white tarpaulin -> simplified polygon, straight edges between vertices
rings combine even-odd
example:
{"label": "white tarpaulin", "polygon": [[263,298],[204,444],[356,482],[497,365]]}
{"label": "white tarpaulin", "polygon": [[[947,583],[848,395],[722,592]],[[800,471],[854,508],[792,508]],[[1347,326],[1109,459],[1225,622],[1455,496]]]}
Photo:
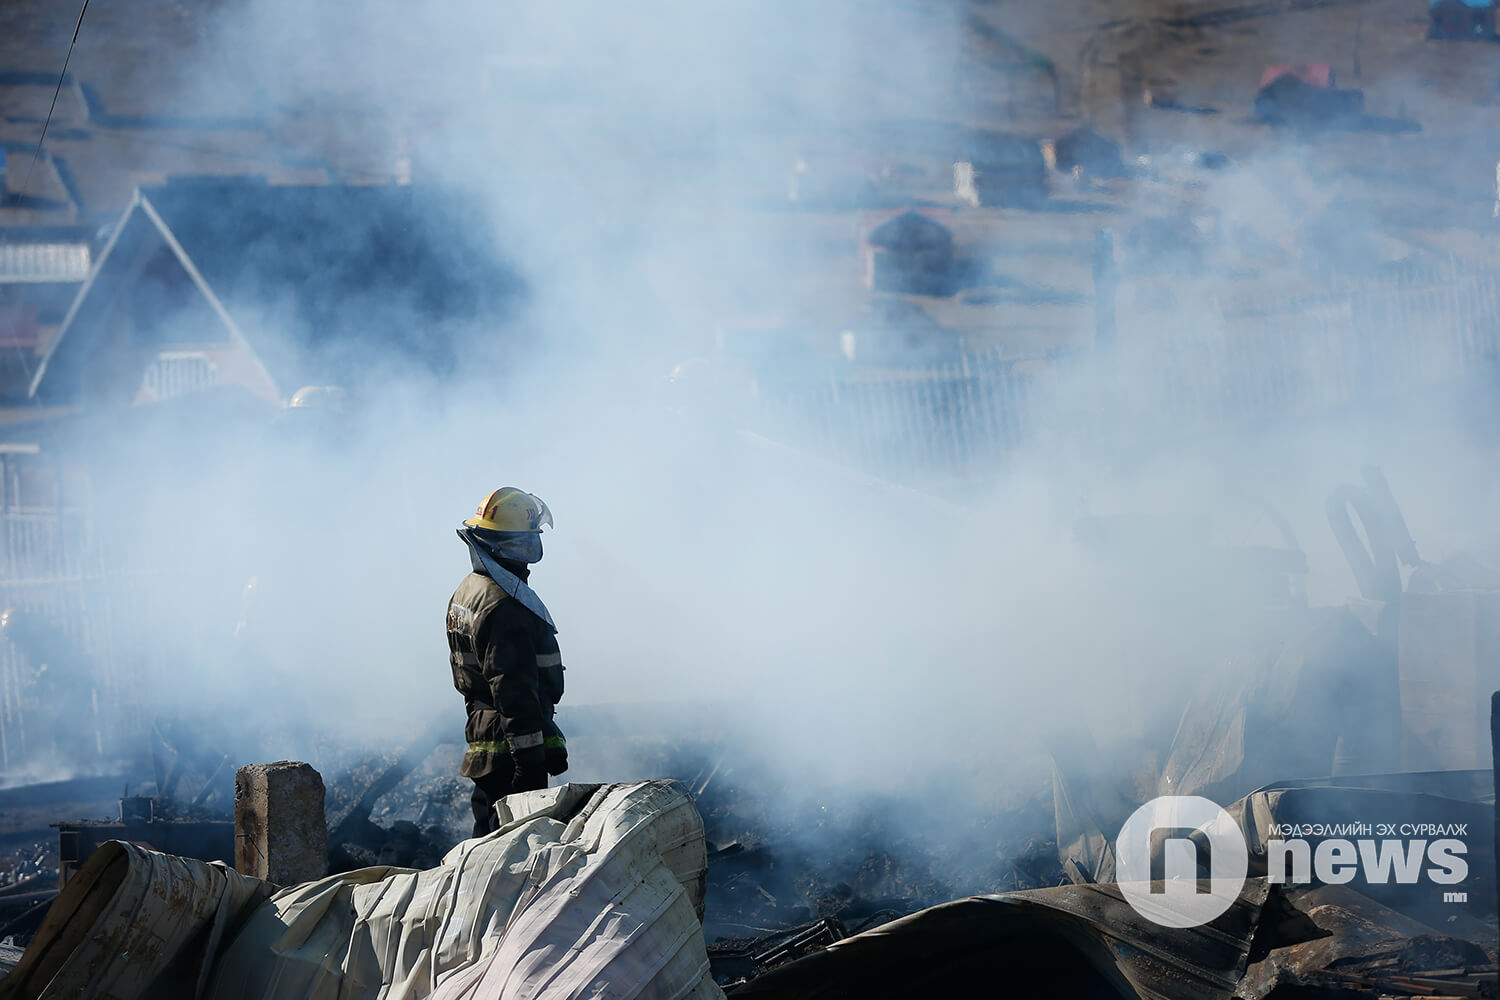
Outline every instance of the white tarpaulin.
{"label": "white tarpaulin", "polygon": [[65,997],[98,1000],[131,1000],[169,995],[161,983],[171,981],[175,995],[197,996],[211,971],[210,960],[238,916],[269,896],[274,887],[260,880],[240,875],[221,864],[174,857],[115,841],[101,845],[53,903],[18,965],[0,983],[0,1000]]}
{"label": "white tarpaulin", "polygon": [[[233,926],[205,969],[202,956],[179,955],[206,973],[168,983],[130,980],[130,988],[80,994],[85,980],[60,976],[70,968],[91,969],[140,924],[172,928],[181,910],[170,893],[113,891],[104,899],[75,899],[67,905],[76,915],[48,934],[45,926],[12,976],[0,982],[0,1000],[90,995],[117,1000],[162,996],[166,984],[200,1000],[494,1000],[502,998],[717,998],[699,923],[706,855],[701,818],[684,789],[670,781],[608,785],[570,785],[508,797],[500,806],[503,827],[493,835],[460,843],[431,871],[373,868],[284,889],[256,905],[253,900],[222,922]],[[35,955],[54,952],[64,930],[74,949],[57,976],[18,978]],[[216,866],[187,861],[199,873],[175,894],[191,898],[226,891],[209,883],[233,875]],[[164,856],[128,848],[131,867],[158,865]]]}

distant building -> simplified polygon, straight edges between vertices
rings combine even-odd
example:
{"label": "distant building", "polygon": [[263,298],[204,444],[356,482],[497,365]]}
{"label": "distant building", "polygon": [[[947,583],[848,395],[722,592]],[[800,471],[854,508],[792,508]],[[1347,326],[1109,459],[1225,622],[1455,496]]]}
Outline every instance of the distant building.
{"label": "distant building", "polygon": [[[79,222],[81,209],[79,196],[64,162],[49,152],[34,157],[14,148],[8,151],[0,144],[0,225],[7,227],[34,228],[44,226],[65,227]],[[0,100],[5,95],[0,87]]]}
{"label": "distant building", "polygon": [[460,339],[476,321],[493,330],[521,284],[472,231],[472,225],[449,200],[410,186],[274,186],[253,178],[187,180],[137,192],[31,378],[30,393],[37,400],[102,408],[168,399],[217,386],[234,386],[271,404],[286,399],[303,384],[355,384],[376,370],[410,368],[443,371],[454,365]]}
{"label": "distant building", "polygon": [[1335,71],[1328,63],[1301,63],[1299,64],[1276,64],[1266,67],[1263,71],[1259,85],[1263,88],[1284,77],[1292,77],[1311,87],[1328,88],[1337,86]]}
{"label": "distant building", "polygon": [[906,210],[868,228],[862,242],[865,284],[871,291],[940,296],[952,294],[954,287],[954,242],[952,230],[940,220],[913,210]]}
{"label": "distant building", "polygon": [[1456,40],[1486,40],[1495,38],[1495,3],[1491,0],[1430,0],[1430,17],[1429,38]]}
{"label": "distant building", "polygon": [[1127,174],[1120,143],[1087,126],[1080,126],[1065,133],[1052,143],[1052,159],[1055,169],[1069,173],[1076,169],[1096,177],[1121,177]]}
{"label": "distant building", "polygon": [[1039,142],[1031,139],[981,133],[967,139],[954,168],[955,194],[959,201],[973,207],[994,205],[1024,207],[1033,207],[1045,201],[1049,194],[1046,162]]}
{"label": "distant building", "polygon": [[1267,123],[1303,127],[1321,127],[1356,118],[1363,113],[1364,96],[1361,90],[1338,88],[1332,68],[1327,64],[1288,64],[1269,66],[1262,74],[1260,87],[1253,104],[1254,113]]}
{"label": "distant building", "polygon": [[803,207],[829,209],[869,208],[880,203],[886,165],[874,159],[855,155],[803,154],[794,160],[787,178],[787,201]]}
{"label": "distant building", "polygon": [[891,368],[921,368],[950,362],[959,357],[962,349],[962,336],[933,319],[922,307],[907,299],[890,298],[872,301],[851,318],[839,335],[839,352],[849,361],[862,367]]}
{"label": "distant building", "polygon": [[55,336],[70,304],[88,275],[92,264],[94,229],[58,226],[36,227],[10,227],[0,228],[0,407],[25,401],[32,376],[40,361],[39,351]]}

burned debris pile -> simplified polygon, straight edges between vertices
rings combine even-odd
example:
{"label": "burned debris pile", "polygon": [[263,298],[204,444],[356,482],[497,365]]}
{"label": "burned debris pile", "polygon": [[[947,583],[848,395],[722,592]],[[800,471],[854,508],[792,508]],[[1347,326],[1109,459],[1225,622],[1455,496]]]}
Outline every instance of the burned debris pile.
{"label": "burned debris pile", "polygon": [[728,996],[806,1000],[837,996],[988,995],[1002,982],[1025,984],[1025,996],[1061,1000],[1134,1000],[1151,997],[1178,1000],[1261,1000],[1294,997],[1300,1000],[1368,1000],[1416,997],[1494,997],[1496,968],[1493,925],[1467,924],[1441,931],[1385,908],[1343,886],[1291,890],[1253,879],[1226,913],[1204,926],[1177,929],[1143,922],[1112,885],[1069,886],[969,898],[930,909],[839,941],[726,990]]}
{"label": "burned debris pile", "polygon": [[[396,938],[435,940],[451,933],[468,942],[427,990],[398,995],[462,998],[523,968],[548,969],[555,935],[606,950],[612,982],[645,982],[650,974],[627,958],[623,938],[598,919],[621,888],[602,873],[661,863],[662,889],[693,930],[676,972],[700,995],[792,998],[982,994],[1001,981],[1032,984],[1026,996],[1107,1000],[1337,1000],[1420,997],[1493,997],[1497,967],[1493,861],[1493,775],[1487,770],[1285,781],[1256,790],[1225,810],[1251,846],[1246,879],[1228,909],[1196,927],[1169,927],[1147,917],[1116,879],[1114,835],[1085,826],[1101,804],[1068,784],[1068,764],[988,821],[947,823],[939,806],[954,789],[933,789],[929,816],[907,799],[847,803],[779,785],[757,762],[730,752],[734,740],[704,738],[632,746],[640,766],[685,776],[674,782],[565,786],[504,799],[500,834],[460,841],[465,800],[442,774],[456,749],[422,744],[385,756],[354,756],[328,789],[331,858],[375,862],[304,884],[281,887],[216,866],[112,841],[90,857],[43,923],[15,973],[0,982],[0,998],[47,997],[81,975],[103,975],[103,997],[185,996],[258,1000],[291,982],[393,984],[409,974],[387,960],[407,953]],[[1430,886],[1287,879],[1268,846],[1281,832],[1342,815],[1422,818],[1466,837],[1464,902],[1455,904]],[[491,895],[495,915],[409,909],[392,923],[372,903],[383,896],[416,908],[438,882],[462,885],[481,869],[539,876],[539,895],[508,902]],[[542,871],[595,841],[572,838],[594,821],[630,858],[598,855],[603,886],[587,889],[590,859],[556,886]],[[144,933],[161,943],[160,962],[99,964],[98,947],[138,949]],[[164,878],[180,886],[184,902],[159,913],[142,902]],[[281,946],[311,934],[316,949]]]}
{"label": "burned debris pile", "polygon": [[1245,975],[1237,986],[1236,997],[1253,1000],[1287,995],[1332,1000],[1348,997],[1399,996],[1494,997],[1497,966],[1494,928],[1480,921],[1462,921],[1453,926],[1444,921],[1441,929],[1425,925],[1345,887],[1325,886],[1311,889],[1274,892],[1262,912]]}
{"label": "burned debris pile", "polygon": [[934,791],[928,811],[905,795],[872,798],[852,803],[832,789],[820,797],[786,784],[762,763],[737,748],[746,745],[731,738],[701,738],[662,744],[627,744],[626,759],[645,772],[672,775],[694,792],[709,843],[704,930],[715,979],[726,988],[870,927],[969,894],[1056,885],[1064,880],[1052,834],[1053,808],[1051,788],[1042,782],[1010,810],[972,824],[951,820],[942,795]]}
{"label": "burned debris pile", "polygon": [[[74,916],[79,899],[178,874],[194,887],[189,912],[146,924],[180,959],[130,973],[203,998],[273,996],[267,975],[392,986],[410,976],[403,935],[458,935],[467,951],[441,956],[442,974],[412,996],[466,996],[525,967],[588,978],[553,948],[603,949],[616,982],[646,983],[606,897],[584,877],[590,864],[625,879],[610,858],[580,859],[582,827],[632,853],[634,830],[655,846],[620,863],[653,866],[679,949],[670,974],[695,995],[799,998],[984,993],[998,981],[1040,983],[1029,995],[1110,1000],[1375,1000],[1382,997],[1492,997],[1497,974],[1493,772],[1475,767],[1481,741],[1474,711],[1440,728],[1419,711],[1415,694],[1450,707],[1468,702],[1486,647],[1480,617],[1497,582],[1485,554],[1430,564],[1421,559],[1383,475],[1369,467],[1362,486],[1334,490],[1326,513],[1363,596],[1346,607],[1310,608],[1298,600],[1308,560],[1288,530],[1278,546],[1203,549],[1203,537],[1154,520],[1091,517],[1074,525],[1078,542],[1127,574],[1143,550],[1172,567],[1208,562],[1220,577],[1191,595],[1205,616],[1222,604],[1244,629],[1212,629],[1215,662],[1173,697],[1157,694],[1153,732],[1133,743],[1097,743],[1086,727],[1056,726],[1047,760],[1009,767],[1009,778],[981,800],[972,774],[932,775],[922,786],[852,792],[772,765],[722,706],[689,704],[567,709],[560,721],[610,751],[603,762],[580,753],[577,768],[663,776],[627,785],[573,784],[503,799],[501,834],[469,840],[469,788],[455,774],[462,749],[442,727],[384,752],[325,746],[319,760],[333,778],[308,784],[326,815],[328,874],[295,879],[189,861],[178,833],[221,825],[225,752],[158,726],[150,779],[119,803],[120,820],[92,825],[100,849],[82,851],[57,903],[35,879],[0,887],[0,917],[12,907],[32,922],[7,933],[30,946],[0,997],[41,997],[89,962]],[[1159,920],[1131,892],[1146,880],[1125,833],[1143,802],[1207,795],[1244,844],[1245,869],[1221,911],[1186,927]],[[489,897],[493,913],[403,909],[394,922],[372,899],[415,902],[435,884],[464,886],[482,870],[528,879],[536,895]],[[1215,879],[1220,847],[1175,855],[1167,837],[1143,854],[1150,883]],[[1422,834],[1375,835],[1375,822],[1421,823]],[[1141,615],[1157,600],[1181,618],[1177,592],[1140,600]],[[1201,848],[1209,827],[1188,822],[1180,839]],[[1413,687],[1414,663],[1443,690]],[[318,954],[282,943],[318,934]],[[88,940],[136,934],[122,922]],[[1361,869],[1343,880],[1329,858]],[[77,851],[86,824],[68,824]],[[76,791],[32,791],[67,802]],[[1416,873],[1415,880],[1379,877],[1380,871]],[[1404,759],[1432,770],[1399,772]]]}
{"label": "burned debris pile", "polygon": [[467,782],[456,776],[462,748],[438,742],[436,737],[417,739],[411,746],[392,753],[347,756],[327,790],[326,806],[329,830],[329,872],[338,873],[378,865],[418,868],[433,868],[449,848],[467,837],[472,820],[469,810]]}
{"label": "burned debris pile", "polygon": [[[899,916],[963,895],[1058,884],[1063,878],[1049,829],[1052,807],[1050,792],[1036,797],[1022,813],[995,818],[991,829],[956,829],[939,820],[905,819],[909,805],[892,797],[847,813],[811,802],[785,816],[772,818],[780,807],[777,799],[724,801],[735,793],[730,778],[721,800],[706,792],[699,800],[712,846],[709,870],[709,932],[746,937],[828,919],[856,929],[876,918]],[[1035,830],[1034,834],[1010,840],[1001,832],[1003,827]],[[973,850],[981,841],[987,850]]]}

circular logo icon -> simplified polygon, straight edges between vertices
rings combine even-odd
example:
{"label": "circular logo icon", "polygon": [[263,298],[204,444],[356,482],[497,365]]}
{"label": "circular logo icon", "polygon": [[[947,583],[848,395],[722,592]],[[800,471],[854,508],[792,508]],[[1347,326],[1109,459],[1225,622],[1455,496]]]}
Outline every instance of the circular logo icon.
{"label": "circular logo icon", "polygon": [[1119,888],[1126,901],[1142,916],[1163,926],[1186,928],[1209,923],[1228,910],[1241,893],[1248,870],[1248,849],[1242,833],[1230,815],[1209,799],[1195,796],[1162,796],[1149,801],[1134,812],[1122,827],[1116,841],[1116,869]]}

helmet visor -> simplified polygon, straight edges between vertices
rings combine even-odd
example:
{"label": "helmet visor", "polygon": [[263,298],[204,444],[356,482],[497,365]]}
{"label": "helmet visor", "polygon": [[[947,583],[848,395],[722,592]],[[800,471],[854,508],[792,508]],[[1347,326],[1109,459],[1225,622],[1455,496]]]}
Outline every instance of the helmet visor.
{"label": "helmet visor", "polygon": [[538,512],[535,518],[535,529],[540,530],[543,526],[550,527],[554,526],[552,515],[546,503],[534,495],[531,495],[538,508]]}

